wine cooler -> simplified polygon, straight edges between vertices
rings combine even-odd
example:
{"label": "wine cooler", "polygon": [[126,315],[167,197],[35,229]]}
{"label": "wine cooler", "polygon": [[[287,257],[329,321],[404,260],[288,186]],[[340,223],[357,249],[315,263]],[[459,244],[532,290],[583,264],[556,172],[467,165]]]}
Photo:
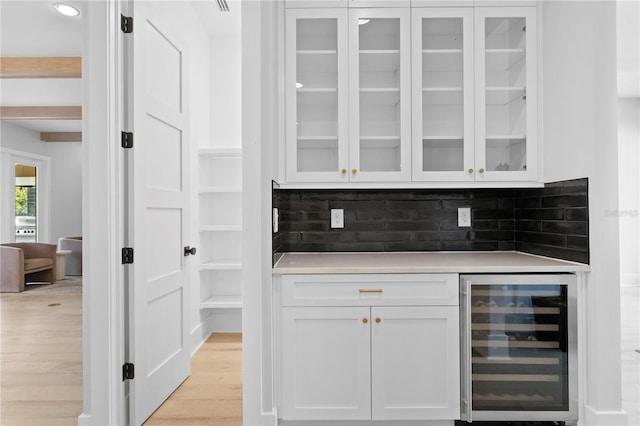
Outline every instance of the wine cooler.
{"label": "wine cooler", "polygon": [[462,420],[493,421],[577,421],[577,364],[576,289],[575,276],[571,274],[530,274],[526,275],[460,275],[461,321]]}

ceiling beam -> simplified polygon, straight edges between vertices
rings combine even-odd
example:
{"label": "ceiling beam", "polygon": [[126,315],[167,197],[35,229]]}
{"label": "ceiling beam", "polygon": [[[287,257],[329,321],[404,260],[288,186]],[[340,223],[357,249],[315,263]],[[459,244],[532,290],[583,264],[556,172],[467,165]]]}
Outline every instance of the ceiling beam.
{"label": "ceiling beam", "polygon": [[82,106],[76,106],[0,106],[0,120],[82,120]]}
{"label": "ceiling beam", "polygon": [[46,142],[82,142],[82,132],[40,132],[40,140]]}
{"label": "ceiling beam", "polygon": [[0,78],[81,78],[82,74],[82,62],[81,57],[0,57]]}

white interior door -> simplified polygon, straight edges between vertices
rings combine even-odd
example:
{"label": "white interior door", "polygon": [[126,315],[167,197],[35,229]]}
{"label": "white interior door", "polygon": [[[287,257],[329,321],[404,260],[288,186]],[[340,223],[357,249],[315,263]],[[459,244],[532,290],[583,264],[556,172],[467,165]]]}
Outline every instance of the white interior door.
{"label": "white interior door", "polygon": [[190,355],[188,347],[188,311],[189,293],[187,263],[183,247],[187,245],[189,211],[188,158],[189,143],[186,76],[187,56],[184,45],[178,36],[178,27],[172,22],[171,7],[162,2],[135,1],[133,5],[134,26],[133,39],[133,129],[135,143],[129,154],[132,159],[129,201],[133,217],[129,230],[129,239],[135,255],[129,282],[130,331],[129,360],[135,364],[135,378],[130,381],[130,424],[140,425],[190,375]]}

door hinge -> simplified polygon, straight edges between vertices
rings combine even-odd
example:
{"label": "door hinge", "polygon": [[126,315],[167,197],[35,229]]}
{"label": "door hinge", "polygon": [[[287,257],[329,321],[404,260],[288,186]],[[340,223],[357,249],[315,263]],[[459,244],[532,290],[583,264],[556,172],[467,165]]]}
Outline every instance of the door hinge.
{"label": "door hinge", "polygon": [[133,248],[128,247],[124,247],[123,249],[122,247],[122,264],[132,264],[134,259],[134,252]]}
{"label": "door hinge", "polygon": [[133,31],[133,18],[131,17],[127,17],[121,14],[121,29],[123,33],[132,33]]}
{"label": "door hinge", "polygon": [[122,148],[132,148],[133,146],[133,133],[131,132],[126,132],[122,131],[121,134],[121,144]]}
{"label": "door hinge", "polygon": [[124,363],[123,366],[123,381],[127,380],[131,380],[135,378],[134,364],[132,363]]}

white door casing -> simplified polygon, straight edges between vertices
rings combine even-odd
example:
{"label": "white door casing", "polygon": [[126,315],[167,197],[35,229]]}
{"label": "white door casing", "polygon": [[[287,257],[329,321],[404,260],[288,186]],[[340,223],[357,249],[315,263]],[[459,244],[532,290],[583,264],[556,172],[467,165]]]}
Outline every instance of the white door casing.
{"label": "white door casing", "polygon": [[190,258],[183,256],[183,247],[188,245],[189,204],[188,165],[189,134],[188,121],[187,52],[172,21],[171,6],[161,2],[142,2],[134,2],[135,28],[133,34],[133,120],[134,146],[130,154],[130,179],[128,184],[131,221],[128,228],[129,242],[134,249],[134,263],[130,267],[128,275],[129,313],[129,361],[135,364],[135,377],[130,383],[130,424],[141,425],[190,374],[190,353],[188,345],[189,292],[187,263]]}

